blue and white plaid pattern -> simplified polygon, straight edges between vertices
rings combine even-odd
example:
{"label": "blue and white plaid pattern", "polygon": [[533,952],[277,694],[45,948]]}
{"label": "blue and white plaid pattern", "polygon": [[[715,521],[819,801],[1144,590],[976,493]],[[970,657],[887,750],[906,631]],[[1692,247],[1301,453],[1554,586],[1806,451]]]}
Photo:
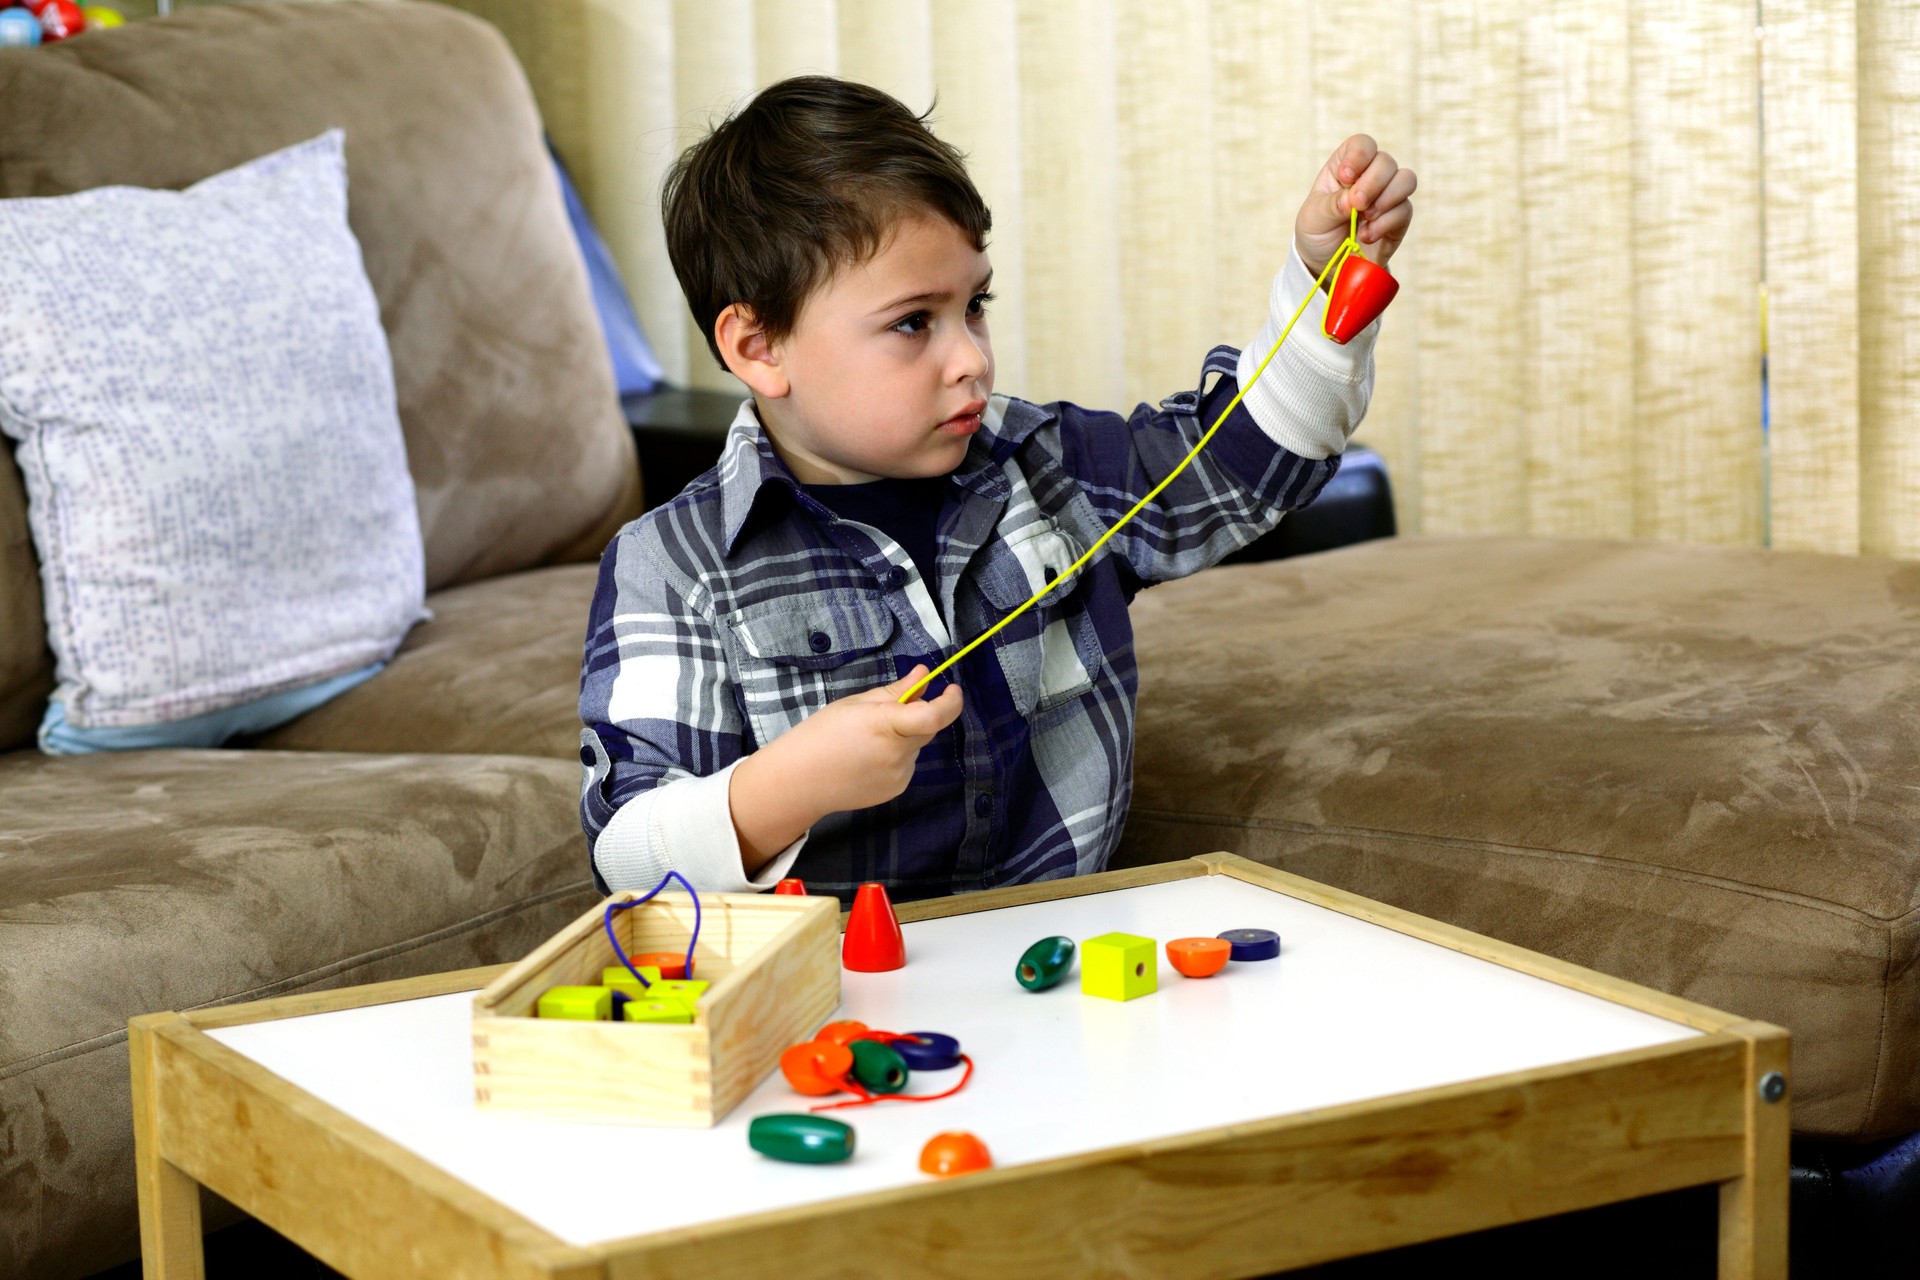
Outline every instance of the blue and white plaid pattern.
{"label": "blue and white plaid pattern", "polygon": [[[1008,614],[1074,561],[1180,461],[1235,393],[1236,350],[1218,346],[1203,365],[1201,388],[1125,415],[995,396],[953,482],[938,531],[939,589],[931,594],[903,549],[874,529],[836,517],[799,487],[744,404],[716,468],[622,531],[605,554],[588,630],[582,685],[583,824],[592,842],[620,806],[653,788],[718,772],[833,700],[900,678],[918,662],[932,667]],[[1138,590],[1212,565],[1312,499],[1338,467],[1338,456],[1312,461],[1281,448],[1238,406],[1203,453],[1063,588],[1011,623],[955,669],[967,698],[962,718],[922,750],[910,787],[892,802],[818,822],[792,871],[813,891],[849,897],[862,881],[883,881],[898,901],[1099,871],[1117,844],[1130,801],[1137,678],[1127,605]],[[997,662],[1005,682],[998,699],[983,692],[1001,683],[970,677],[981,662]]]}

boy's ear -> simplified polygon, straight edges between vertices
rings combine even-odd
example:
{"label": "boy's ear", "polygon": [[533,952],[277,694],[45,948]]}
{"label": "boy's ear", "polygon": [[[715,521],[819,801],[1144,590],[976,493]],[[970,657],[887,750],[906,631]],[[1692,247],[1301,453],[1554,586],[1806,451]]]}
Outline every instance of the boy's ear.
{"label": "boy's ear", "polygon": [[782,398],[790,392],[790,382],[778,354],[755,319],[751,310],[740,303],[728,305],[716,318],[714,328],[716,343],[729,370],[759,396],[770,399]]}

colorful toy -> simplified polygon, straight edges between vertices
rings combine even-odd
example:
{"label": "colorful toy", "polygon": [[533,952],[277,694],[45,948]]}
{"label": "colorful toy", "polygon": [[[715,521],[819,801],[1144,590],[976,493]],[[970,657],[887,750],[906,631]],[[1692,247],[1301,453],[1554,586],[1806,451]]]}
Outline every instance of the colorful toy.
{"label": "colorful toy", "polygon": [[23,9],[0,9],[0,47],[26,47],[41,44],[43,37],[41,25],[34,15]]}
{"label": "colorful toy", "polygon": [[663,998],[678,999],[690,1005],[694,1005],[712,984],[703,980],[688,980],[662,979],[653,983],[647,990],[647,994]]}
{"label": "colorful toy", "polygon": [[635,968],[658,970],[659,977],[669,980],[680,980],[688,977],[686,957],[680,953],[664,952],[638,954],[630,958]]}
{"label": "colorful toy", "polygon": [[621,1020],[630,1023],[691,1024],[695,1017],[693,1006],[684,1000],[648,995],[639,997],[630,997],[622,1006]]}
{"label": "colorful toy", "polygon": [[1398,292],[1399,283],[1386,268],[1363,257],[1357,251],[1346,250],[1347,255],[1332,282],[1323,327],[1324,334],[1336,343],[1344,345],[1377,319]]}
{"label": "colorful toy", "polygon": [[1165,948],[1169,961],[1178,972],[1189,978],[1206,978],[1218,973],[1226,964],[1231,956],[1232,944],[1223,938],[1190,937],[1169,941]]}
{"label": "colorful toy", "polygon": [[784,878],[774,888],[774,894],[807,896],[807,892],[803,880],[796,878]]}
{"label": "colorful toy", "polygon": [[923,1172],[941,1177],[948,1177],[992,1167],[992,1160],[986,1145],[973,1134],[961,1131],[939,1133],[925,1144],[919,1158],[919,1167]]}
{"label": "colorful toy", "polygon": [[750,1147],[771,1158],[794,1163],[824,1164],[847,1160],[853,1155],[856,1143],[855,1133],[851,1126],[834,1119],[803,1114],[775,1114],[758,1116],[750,1122],[748,1136]]}
{"label": "colorful toy", "polygon": [[1231,945],[1231,960],[1238,962],[1268,960],[1276,958],[1280,950],[1280,939],[1278,934],[1270,930],[1251,928],[1227,930],[1217,936]]}
{"label": "colorful toy", "polygon": [[1157,991],[1157,964],[1154,939],[1114,931],[1088,940],[1081,944],[1081,990],[1083,994],[1118,1001],[1127,1001]]}
{"label": "colorful toy", "polygon": [[653,966],[638,966],[641,978],[645,979],[645,984],[624,966],[608,966],[602,969],[600,985],[633,998],[650,991],[662,980],[658,968]]}
{"label": "colorful toy", "polygon": [[852,1020],[845,1020],[827,1023],[815,1035],[814,1039],[844,1045],[857,1039],[865,1037],[869,1032],[867,1025],[861,1022]]}
{"label": "colorful toy", "polygon": [[42,0],[40,4],[30,6],[38,18],[46,42],[55,42],[83,34],[86,29],[86,20],[78,4],[71,0]]}
{"label": "colorful toy", "polygon": [[962,1057],[957,1039],[937,1032],[915,1031],[889,1042],[911,1071],[945,1070],[960,1065]]}
{"label": "colorful toy", "polygon": [[853,1052],[843,1044],[817,1040],[794,1045],[782,1052],[779,1068],[791,1087],[803,1094],[823,1096],[846,1090],[848,1080],[854,1068]]}
{"label": "colorful toy", "polygon": [[884,886],[876,881],[861,884],[857,891],[844,934],[842,952],[844,968],[860,972],[885,972],[905,967],[906,959],[903,935]]}
{"label": "colorful toy", "polygon": [[125,18],[119,11],[102,6],[86,6],[82,11],[87,23],[88,30],[104,30],[124,26]]}
{"label": "colorful toy", "polygon": [[537,1017],[577,1020],[607,1021],[611,1019],[612,993],[608,988],[599,986],[564,985],[552,987],[540,996],[537,1005]]}
{"label": "colorful toy", "polygon": [[1075,948],[1073,940],[1062,935],[1043,939],[1033,944],[1023,952],[1016,966],[1015,976],[1020,985],[1028,991],[1041,991],[1056,985],[1066,977],[1073,963]]}
{"label": "colorful toy", "polygon": [[847,1046],[853,1057],[853,1078],[874,1094],[897,1094],[904,1090],[911,1074],[901,1054],[889,1045],[872,1039],[858,1039]]}

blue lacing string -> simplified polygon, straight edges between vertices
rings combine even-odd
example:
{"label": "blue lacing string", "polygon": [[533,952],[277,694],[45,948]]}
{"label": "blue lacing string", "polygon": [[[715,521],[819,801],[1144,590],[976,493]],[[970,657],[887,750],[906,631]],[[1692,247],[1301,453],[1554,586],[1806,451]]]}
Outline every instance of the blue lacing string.
{"label": "blue lacing string", "polygon": [[691,897],[694,909],[694,924],[687,948],[685,963],[685,978],[692,979],[694,975],[694,953],[700,931],[701,907],[699,896],[691,884],[676,871],[669,871],[659,884],[639,898],[625,902],[610,902],[606,909],[603,922],[606,934],[617,958],[640,983],[643,988],[650,988],[651,984],[631,961],[617,939],[613,926],[613,918],[616,912],[632,909],[650,900],[665,888],[670,881],[678,880]]}

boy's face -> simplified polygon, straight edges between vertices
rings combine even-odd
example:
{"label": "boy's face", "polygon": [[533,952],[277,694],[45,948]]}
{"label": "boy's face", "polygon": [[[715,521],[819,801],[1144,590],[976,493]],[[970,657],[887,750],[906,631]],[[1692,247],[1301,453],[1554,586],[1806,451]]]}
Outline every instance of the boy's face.
{"label": "boy's face", "polygon": [[780,373],[766,388],[755,382],[757,408],[778,453],[802,483],[860,483],[884,477],[919,478],[948,474],[963,460],[993,386],[993,362],[985,312],[992,266],[955,224],[933,213],[901,219],[872,259],[838,271],[803,304],[793,332],[770,349]]}

